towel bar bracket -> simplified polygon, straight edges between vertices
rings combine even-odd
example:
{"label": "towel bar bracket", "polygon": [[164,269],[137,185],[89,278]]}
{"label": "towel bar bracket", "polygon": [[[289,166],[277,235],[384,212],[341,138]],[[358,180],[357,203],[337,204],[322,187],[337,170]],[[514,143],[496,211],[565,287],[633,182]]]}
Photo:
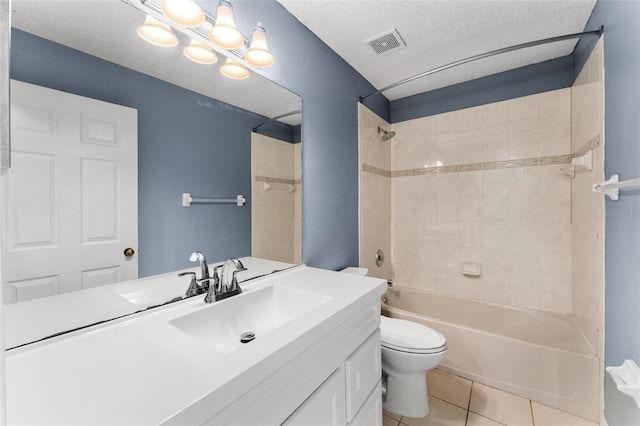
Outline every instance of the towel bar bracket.
{"label": "towel bar bracket", "polygon": [[238,207],[243,206],[246,202],[246,198],[240,194],[235,197],[237,198],[222,199],[224,198],[198,198],[192,197],[190,193],[182,193],[182,207],[189,207],[194,204],[206,204],[210,205],[217,204],[234,204],[238,206]]}

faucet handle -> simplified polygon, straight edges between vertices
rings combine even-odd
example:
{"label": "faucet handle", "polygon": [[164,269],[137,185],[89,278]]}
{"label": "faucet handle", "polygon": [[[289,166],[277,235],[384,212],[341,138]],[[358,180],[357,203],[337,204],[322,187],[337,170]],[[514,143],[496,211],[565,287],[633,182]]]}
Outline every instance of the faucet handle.
{"label": "faucet handle", "polygon": [[211,303],[218,300],[222,291],[221,286],[221,280],[218,272],[222,267],[224,265],[219,265],[214,267],[212,277],[206,280],[213,281],[209,286],[205,299],[205,303]]}
{"label": "faucet handle", "polygon": [[230,288],[231,291],[238,291],[234,294],[238,294],[242,293],[242,291],[237,281],[237,276],[236,278],[237,273],[238,273],[243,271],[247,269],[238,269],[235,271],[233,271],[232,276],[232,282]]}
{"label": "faucet handle", "polygon": [[216,286],[216,290],[220,290],[221,281],[221,276],[223,264],[220,265],[216,266],[215,265],[213,272],[213,277],[214,283]]}
{"label": "faucet handle", "polygon": [[191,275],[191,280],[188,288],[185,294],[188,297],[194,296],[202,293],[203,292],[203,288],[199,285],[198,284],[196,278],[196,273],[192,272],[182,272],[184,273],[179,273],[178,276],[182,276]]}
{"label": "faucet handle", "polygon": [[197,280],[198,282],[202,283],[203,291],[206,291],[213,286],[213,288],[218,289],[219,287],[219,279],[218,277],[215,273],[213,276],[209,277],[202,278]]}

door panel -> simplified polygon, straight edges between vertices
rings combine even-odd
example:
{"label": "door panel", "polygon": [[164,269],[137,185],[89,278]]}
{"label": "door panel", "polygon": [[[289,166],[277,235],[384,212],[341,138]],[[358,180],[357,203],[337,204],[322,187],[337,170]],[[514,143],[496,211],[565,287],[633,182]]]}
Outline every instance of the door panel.
{"label": "door panel", "polygon": [[7,303],[15,302],[137,278],[137,256],[125,257],[123,252],[126,247],[137,248],[137,112],[133,109],[12,80],[12,151],[13,166],[2,178],[1,186],[4,214],[2,250],[3,272],[3,289]]}

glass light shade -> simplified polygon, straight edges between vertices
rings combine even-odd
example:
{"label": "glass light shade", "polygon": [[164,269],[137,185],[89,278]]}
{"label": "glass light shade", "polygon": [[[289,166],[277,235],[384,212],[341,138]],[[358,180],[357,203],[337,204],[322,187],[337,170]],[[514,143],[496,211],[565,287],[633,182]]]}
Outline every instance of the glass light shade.
{"label": "glass light shade", "polygon": [[231,50],[238,49],[244,45],[244,38],[240,32],[236,29],[232,6],[227,0],[220,0],[219,4],[216,11],[216,17],[214,26],[209,30],[208,34],[211,41],[218,46],[224,49]]}
{"label": "glass light shade", "polygon": [[174,23],[189,28],[193,28],[202,25],[205,20],[205,15],[202,9],[195,2],[195,0],[162,0],[162,11],[165,17]]}
{"label": "glass light shade", "polygon": [[249,47],[244,56],[245,61],[256,68],[268,68],[274,64],[274,58],[268,48],[265,28],[259,23],[257,23],[251,35],[251,39]]}
{"label": "glass light shade", "polygon": [[196,40],[192,40],[189,45],[183,49],[183,52],[186,57],[194,62],[207,65],[216,63],[218,59],[217,55],[212,51],[212,49]]}
{"label": "glass light shade", "polygon": [[172,32],[170,27],[166,24],[148,15],[145,19],[145,23],[137,28],[137,34],[144,40],[159,47],[172,47],[178,45],[178,39]]}
{"label": "glass light shade", "polygon": [[235,61],[229,58],[228,57],[225,63],[220,69],[220,72],[225,76],[232,79],[240,80],[245,79],[249,77],[249,71],[241,65]]}

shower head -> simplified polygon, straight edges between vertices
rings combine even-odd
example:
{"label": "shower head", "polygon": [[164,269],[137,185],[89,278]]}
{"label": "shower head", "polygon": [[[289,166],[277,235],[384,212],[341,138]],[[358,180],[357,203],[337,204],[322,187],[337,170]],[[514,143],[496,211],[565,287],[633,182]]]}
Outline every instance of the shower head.
{"label": "shower head", "polygon": [[393,138],[396,134],[396,132],[392,131],[387,131],[383,129],[380,127],[378,127],[378,134],[383,133],[384,133],[381,140],[384,142],[389,140]]}

